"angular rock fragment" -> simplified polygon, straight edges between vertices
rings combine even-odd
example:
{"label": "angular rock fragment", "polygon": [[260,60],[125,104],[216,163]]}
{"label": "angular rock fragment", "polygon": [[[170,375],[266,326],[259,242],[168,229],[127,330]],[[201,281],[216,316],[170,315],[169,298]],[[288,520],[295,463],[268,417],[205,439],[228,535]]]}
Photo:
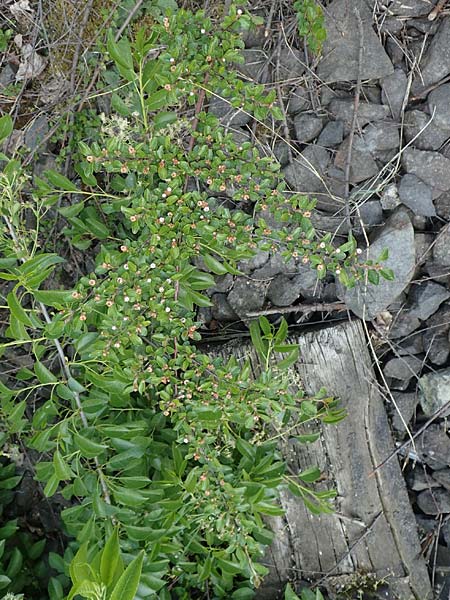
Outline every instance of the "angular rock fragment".
{"label": "angular rock fragment", "polygon": [[[325,14],[325,25],[327,32],[327,38],[324,44],[321,60],[317,71],[319,78],[327,82],[348,81],[356,80],[359,74],[363,80],[381,78],[393,73],[393,66],[372,26],[372,12],[365,0],[354,0],[350,2],[346,0],[334,0],[327,7]],[[355,13],[357,8],[363,25],[364,50],[362,62],[359,65],[359,53],[360,41],[358,33],[358,19]]]}
{"label": "angular rock fragment", "polygon": [[387,308],[401,293],[409,284],[414,273],[415,263],[414,231],[408,214],[405,209],[399,208],[388,220],[375,239],[371,244],[369,251],[369,257],[375,261],[384,248],[389,248],[389,259],[383,264],[387,268],[393,268],[396,278],[392,281],[381,280],[378,286],[359,283],[355,288],[344,290],[343,297],[348,307],[358,316],[367,320],[371,320],[379,313]]}

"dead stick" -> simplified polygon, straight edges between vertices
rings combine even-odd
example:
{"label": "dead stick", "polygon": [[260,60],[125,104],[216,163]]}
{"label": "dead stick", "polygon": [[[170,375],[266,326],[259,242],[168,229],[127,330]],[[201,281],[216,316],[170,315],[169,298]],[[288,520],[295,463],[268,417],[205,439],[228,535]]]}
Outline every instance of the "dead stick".
{"label": "dead stick", "polygon": [[323,303],[325,304],[302,305],[274,308],[270,308],[262,311],[255,311],[247,313],[245,317],[256,317],[277,314],[287,314],[295,312],[307,313],[312,312],[328,312],[345,310],[347,306],[343,303]]}
{"label": "dead stick", "polygon": [[357,21],[359,34],[359,44],[358,67],[357,79],[355,91],[353,114],[350,132],[348,138],[348,147],[344,173],[345,175],[345,188],[344,192],[346,219],[350,234],[352,231],[352,227],[350,209],[350,202],[349,198],[350,192],[350,169],[351,165],[354,136],[357,124],[357,119],[360,100],[361,86],[361,75],[364,46],[364,36],[362,20],[358,9],[354,7],[354,12]]}
{"label": "dead stick", "polygon": [[433,10],[429,13],[428,18],[429,21],[433,21],[437,18],[444,8],[445,4],[446,4],[447,0],[439,0],[437,4]]}

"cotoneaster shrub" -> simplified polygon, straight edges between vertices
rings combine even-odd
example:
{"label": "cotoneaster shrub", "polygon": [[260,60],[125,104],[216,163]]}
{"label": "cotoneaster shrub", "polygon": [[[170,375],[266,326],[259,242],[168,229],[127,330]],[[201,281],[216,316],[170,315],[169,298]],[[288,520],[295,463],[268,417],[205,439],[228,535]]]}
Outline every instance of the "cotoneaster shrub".
{"label": "cotoneaster shrub", "polygon": [[[288,328],[284,320],[277,330],[264,318],[251,325],[252,340],[261,358],[261,373],[253,374],[248,364],[203,354],[196,345],[201,337],[195,309],[211,304],[204,291],[214,285],[214,275],[239,274],[239,263],[262,248],[311,265],[320,279],[333,272],[345,286],[362,277],[393,276],[377,264],[359,262],[355,239],[335,248],[331,235],[319,238],[309,220],[315,202],[287,191],[275,161],[263,155],[248,142],[239,143],[206,108],[214,95],[253,115],[261,126],[281,117],[273,90],[244,82],[235,71],[242,46],[238,31],[251,20],[232,4],[229,15],[214,23],[202,13],[178,10],[150,18],[130,40],[109,35],[103,77],[111,92],[111,112],[103,117],[96,141],[78,143],[77,178],[73,182],[52,170],[31,182],[17,160],[2,155],[6,165],[1,176],[3,226],[0,236],[3,254],[0,277],[11,283],[6,302],[9,312],[8,345],[33,356],[33,367],[0,388],[3,419],[41,458],[35,470],[47,497],[59,492],[72,505],[61,514],[68,534],[73,537],[63,558],[51,555],[50,599],[59,598],[72,586],[68,596],[109,600],[221,598],[250,599],[268,570],[258,561],[272,537],[264,518],[283,514],[276,501],[280,486],[287,486],[315,512],[331,510],[332,491],[315,492],[310,486],[321,474],[314,468],[298,474],[288,473],[277,448],[279,437],[292,435],[297,425],[310,421],[338,422],[344,415],[323,389],[312,399],[290,384],[285,370],[297,359],[297,349],[286,343]],[[63,259],[47,251],[41,229],[55,211],[66,221],[65,235],[72,246],[95,253],[95,269],[80,278],[73,289],[49,288],[48,279]],[[0,119],[0,139],[12,132],[11,119]],[[282,353],[286,357],[277,363],[272,356]],[[285,227],[269,225],[274,219]]]}

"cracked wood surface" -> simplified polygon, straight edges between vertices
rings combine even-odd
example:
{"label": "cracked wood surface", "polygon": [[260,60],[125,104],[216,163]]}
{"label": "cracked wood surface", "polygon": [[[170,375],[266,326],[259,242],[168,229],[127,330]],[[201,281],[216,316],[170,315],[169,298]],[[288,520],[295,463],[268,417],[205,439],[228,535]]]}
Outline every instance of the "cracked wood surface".
{"label": "cracked wood surface", "polygon": [[[289,342],[299,344],[301,358],[292,370],[293,381],[302,380],[305,392],[312,394],[322,387],[339,398],[349,414],[340,424],[322,427],[320,440],[308,445],[283,441],[281,450],[294,472],[317,464],[326,475],[326,480],[317,485],[322,489],[333,488],[337,490],[336,514],[313,516],[297,498],[287,491],[282,493],[281,502],[286,511],[285,518],[270,519],[277,536],[263,561],[271,569],[257,597],[265,600],[283,598],[282,591],[287,580],[305,580],[320,581],[329,591],[331,598],[338,598],[339,587],[358,580],[360,575],[369,573],[388,583],[373,598],[408,600],[429,600],[432,596],[430,582],[425,563],[421,555],[415,520],[397,458],[393,458],[371,477],[372,470],[387,457],[394,447],[383,402],[378,389],[361,323],[354,321],[300,335]],[[221,349],[220,354],[227,356],[231,352],[238,358],[248,356],[257,370],[257,359],[252,346],[234,342]]]}

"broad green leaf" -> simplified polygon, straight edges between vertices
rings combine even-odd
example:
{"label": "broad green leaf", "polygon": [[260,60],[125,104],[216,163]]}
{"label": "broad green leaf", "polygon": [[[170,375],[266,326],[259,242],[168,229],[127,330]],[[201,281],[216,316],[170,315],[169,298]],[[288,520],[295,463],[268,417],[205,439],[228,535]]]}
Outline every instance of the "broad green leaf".
{"label": "broad green leaf", "polygon": [[369,270],[367,273],[368,281],[374,285],[378,285],[380,280],[380,276],[378,272],[374,270]]}
{"label": "broad green leaf", "polygon": [[4,589],[5,588],[11,583],[11,579],[5,575],[0,575],[0,589]]}
{"label": "broad green leaf", "polygon": [[18,320],[14,314],[10,314],[10,324],[5,333],[6,336],[19,341],[29,340],[31,339],[22,322]]}
{"label": "broad green leaf", "polygon": [[75,192],[80,191],[68,178],[61,174],[51,169],[45,171],[44,175],[53,186],[64,191]]}
{"label": "broad green leaf", "polygon": [[78,595],[89,600],[99,600],[103,597],[101,585],[97,583],[87,580],[85,580],[73,586],[66,600],[71,600]]}
{"label": "broad green leaf", "polygon": [[11,291],[7,296],[7,303],[10,310],[13,315],[22,323],[26,326],[32,328],[33,325],[25,310],[24,310],[16,296],[15,292]]}
{"label": "broad green leaf", "polygon": [[153,120],[153,124],[155,129],[159,129],[165,127],[170,124],[178,120],[178,115],[174,112],[160,112],[155,115]]}
{"label": "broad green leaf", "polygon": [[316,441],[320,436],[320,432],[316,432],[318,433],[296,435],[295,438],[301,443],[312,443]]}
{"label": "broad green leaf", "polygon": [[35,298],[40,302],[48,306],[54,306],[52,307],[62,308],[75,301],[72,295],[73,292],[69,290],[37,290],[33,292]]}
{"label": "broad green leaf", "polygon": [[253,320],[255,321],[251,321],[249,328],[252,342],[259,355],[261,359],[265,361],[266,359],[268,348],[267,342],[262,338],[261,333],[260,325],[258,320]]}
{"label": "broad green leaf", "polygon": [[50,497],[54,495],[58,487],[60,481],[58,477],[57,477],[55,473],[53,473],[47,482],[46,485],[44,489],[44,493],[45,497]]}
{"label": "broad green leaf", "polygon": [[107,45],[107,50],[111,57],[117,65],[131,71],[133,70],[133,59],[129,42],[126,38],[124,38],[117,42],[114,39],[113,31],[109,30],[108,32]]}
{"label": "broad green leaf", "polygon": [[247,441],[243,439],[238,437],[236,440],[236,448],[242,456],[253,462],[255,458],[256,452],[256,448]]}
{"label": "broad green leaf", "polygon": [[42,363],[40,361],[36,361],[34,367],[34,371],[40,383],[45,384],[57,383],[58,381],[57,377]]}
{"label": "broad green leaf", "polygon": [[7,114],[1,117],[0,118],[0,142],[1,142],[9,136],[13,130],[13,122],[11,116]]}
{"label": "broad green leaf", "polygon": [[395,275],[393,270],[388,268],[382,268],[381,270],[380,268],[379,274],[385,279],[389,281],[391,281],[395,279]]}
{"label": "broad green leaf", "polygon": [[6,575],[12,580],[18,575],[21,570],[23,563],[23,557],[22,552],[16,546],[12,551],[6,571]]}
{"label": "broad green leaf", "polygon": [[300,348],[296,347],[288,354],[288,356],[277,363],[277,367],[280,369],[285,369],[297,362],[297,361],[299,357],[299,349]]}
{"label": "broad green leaf", "polygon": [[208,254],[203,254],[202,257],[205,264],[208,269],[214,273],[218,275],[223,275],[227,273],[228,269],[219,261],[212,256]]}
{"label": "broad green leaf", "polygon": [[65,461],[60,452],[56,450],[53,456],[53,462],[55,473],[59,480],[65,481],[66,480],[70,480],[74,475],[72,471]]}
{"label": "broad green leaf", "polygon": [[48,591],[50,600],[61,600],[64,596],[64,592],[63,587],[60,581],[55,577],[51,577],[48,584]]}
{"label": "broad green leaf", "polygon": [[272,335],[272,327],[269,321],[266,316],[263,316],[259,317],[259,324],[261,329],[265,336],[271,337]]}
{"label": "broad green leaf", "polygon": [[24,276],[24,284],[28,283],[27,282],[26,278],[36,275],[38,275],[45,271],[49,268],[59,263],[65,262],[65,260],[59,256],[55,254],[51,253],[44,253],[46,254],[41,254],[30,259],[21,265],[18,269],[22,276]]}
{"label": "broad green leaf", "polygon": [[69,566],[69,571],[71,579],[73,584],[76,585],[86,580],[89,580],[93,578],[92,571],[88,563],[88,546],[87,542],[81,545],[72,560]]}
{"label": "broad green leaf", "polygon": [[285,590],[284,600],[300,600],[300,599],[296,593],[295,593],[290,584],[291,583],[288,583]]}
{"label": "broad green leaf", "polygon": [[285,318],[282,318],[280,325],[274,337],[274,343],[277,345],[283,344],[283,343],[286,339],[288,332],[288,326],[287,322]]}
{"label": "broad green leaf", "polygon": [[94,441],[80,434],[74,434],[74,441],[78,449],[83,456],[87,458],[94,458],[106,450],[107,450],[108,446]]}
{"label": "broad green leaf", "polygon": [[156,111],[162,108],[167,105],[168,93],[165,89],[162,89],[152,94],[145,100],[145,104],[148,111]]}
{"label": "broad green leaf", "polygon": [[298,474],[299,479],[300,479],[305,482],[310,483],[317,481],[320,477],[321,473],[319,468],[315,467],[311,467],[307,469]]}
{"label": "broad green leaf", "polygon": [[101,581],[108,587],[113,581],[116,574],[117,567],[119,566],[120,552],[119,536],[118,527],[115,527],[113,533],[107,541],[101,554],[100,571]]}
{"label": "broad green leaf", "polygon": [[119,579],[111,594],[110,600],[133,600],[138,587],[143,565],[144,555],[144,551],[141,551],[137,557],[130,563]]}

